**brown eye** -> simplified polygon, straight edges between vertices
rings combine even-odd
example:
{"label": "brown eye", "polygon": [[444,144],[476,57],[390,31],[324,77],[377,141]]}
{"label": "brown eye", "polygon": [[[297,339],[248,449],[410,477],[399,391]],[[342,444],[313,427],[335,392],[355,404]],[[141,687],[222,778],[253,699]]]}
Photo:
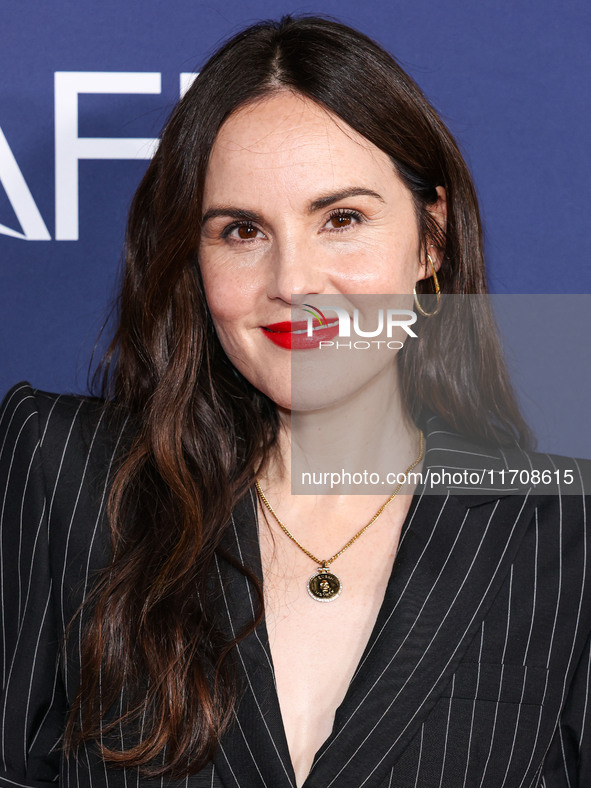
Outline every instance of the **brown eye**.
{"label": "brown eye", "polygon": [[249,240],[255,238],[258,231],[253,225],[241,225],[236,228],[237,229],[238,237],[243,240]]}
{"label": "brown eye", "polygon": [[325,228],[330,231],[337,231],[347,229],[361,223],[363,221],[363,217],[358,211],[339,209],[330,214],[329,218],[326,223]]}
{"label": "brown eye", "polygon": [[350,225],[352,221],[351,215],[333,215],[330,220],[332,225],[335,229],[337,228],[346,227]]}

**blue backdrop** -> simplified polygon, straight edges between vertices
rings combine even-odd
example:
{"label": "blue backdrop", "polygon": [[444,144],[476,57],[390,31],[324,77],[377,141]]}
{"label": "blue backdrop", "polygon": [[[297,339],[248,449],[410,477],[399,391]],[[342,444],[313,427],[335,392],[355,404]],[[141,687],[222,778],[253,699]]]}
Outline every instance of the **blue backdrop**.
{"label": "blue backdrop", "polygon": [[59,4],[36,0],[3,0],[0,12],[2,34],[0,118],[0,393],[22,378],[49,390],[84,391],[91,349],[116,287],[127,206],[145,168],[153,141],[178,96],[183,75],[196,70],[224,38],[255,20],[301,11],[331,14],[375,38],[394,54],[425,91],[456,136],[474,174],[484,218],[491,290],[498,293],[591,293],[591,274],[588,212],[591,110],[589,101],[591,10],[588,2],[436,2],[429,0],[332,1],[297,4],[285,0],[209,3],[180,0],[60,0]]}

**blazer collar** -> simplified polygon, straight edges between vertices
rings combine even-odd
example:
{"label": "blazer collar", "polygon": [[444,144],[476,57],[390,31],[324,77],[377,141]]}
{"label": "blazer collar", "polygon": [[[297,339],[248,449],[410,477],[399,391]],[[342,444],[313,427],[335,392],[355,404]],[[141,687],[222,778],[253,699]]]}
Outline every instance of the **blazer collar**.
{"label": "blazer collar", "polygon": [[[483,491],[483,485],[429,487],[425,482],[416,489],[403,529],[395,562],[376,623],[344,699],[337,710],[332,733],[319,750],[303,788],[329,788],[333,785],[380,786],[448,683],[508,571],[533,512],[534,500],[527,489],[517,496],[498,486]],[[295,788],[295,780],[280,712],[265,621],[236,647],[237,669],[244,686],[233,725],[222,738],[214,763],[226,788],[238,787]],[[426,450],[423,479],[429,471],[479,471],[506,467],[506,454],[471,442],[454,433],[436,416],[425,423]],[[225,551],[251,568],[263,581],[256,522],[256,493],[254,485],[236,508],[222,545]],[[236,633],[253,615],[255,598],[248,580],[221,557],[218,561],[218,586],[228,632]]]}
{"label": "blazer collar", "polygon": [[[426,417],[424,429],[426,444],[423,478],[426,483],[418,487],[416,492],[419,497],[426,486],[428,494],[454,495],[468,508],[512,495],[522,495],[528,492],[529,486],[522,483],[520,476],[508,473],[507,469],[529,468],[528,455],[517,446],[508,448],[493,444],[486,444],[463,436],[455,431],[439,416]],[[430,484],[438,473],[441,481]]]}

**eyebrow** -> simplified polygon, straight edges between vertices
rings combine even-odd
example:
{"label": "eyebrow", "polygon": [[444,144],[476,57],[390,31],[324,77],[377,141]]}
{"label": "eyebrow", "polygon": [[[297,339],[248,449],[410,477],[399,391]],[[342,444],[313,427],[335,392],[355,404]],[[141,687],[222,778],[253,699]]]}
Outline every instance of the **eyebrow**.
{"label": "eyebrow", "polygon": [[[308,213],[313,213],[339,201],[349,197],[360,196],[370,196],[384,203],[383,197],[378,193],[370,189],[363,187],[349,187],[336,192],[325,195],[318,198],[309,204],[308,209]],[[255,223],[262,223],[262,216],[256,212],[231,206],[221,206],[212,208],[205,212],[202,218],[202,225],[214,218],[222,216],[248,221]]]}
{"label": "eyebrow", "polygon": [[220,207],[209,209],[202,217],[202,225],[212,219],[220,216],[254,222],[255,223],[262,223],[262,216],[256,212],[231,206],[220,206]]}
{"label": "eyebrow", "polygon": [[326,207],[345,198],[357,196],[368,196],[373,197],[384,203],[382,196],[373,190],[362,187],[348,187],[337,192],[325,195],[317,199],[310,204],[308,211],[311,213]]}

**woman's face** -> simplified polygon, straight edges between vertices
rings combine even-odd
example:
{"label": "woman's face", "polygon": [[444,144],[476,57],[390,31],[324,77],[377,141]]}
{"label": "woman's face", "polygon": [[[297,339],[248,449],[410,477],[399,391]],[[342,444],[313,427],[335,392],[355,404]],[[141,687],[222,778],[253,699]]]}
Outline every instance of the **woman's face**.
{"label": "woman's face", "polygon": [[[202,237],[198,256],[208,304],[221,345],[234,365],[251,383],[282,407],[291,408],[291,353],[318,353],[318,349],[301,351],[282,347],[269,339],[268,325],[307,317],[304,311],[292,314],[292,296],[295,304],[313,304],[315,295],[343,295],[382,294],[411,294],[417,281],[427,275],[420,259],[417,220],[411,193],[398,177],[388,156],[338,118],[299,94],[283,91],[235,111],[222,126],[213,145],[205,181]],[[443,220],[444,196],[432,209]],[[364,381],[351,381],[339,390],[341,394]],[[382,353],[382,366],[388,357]]]}

